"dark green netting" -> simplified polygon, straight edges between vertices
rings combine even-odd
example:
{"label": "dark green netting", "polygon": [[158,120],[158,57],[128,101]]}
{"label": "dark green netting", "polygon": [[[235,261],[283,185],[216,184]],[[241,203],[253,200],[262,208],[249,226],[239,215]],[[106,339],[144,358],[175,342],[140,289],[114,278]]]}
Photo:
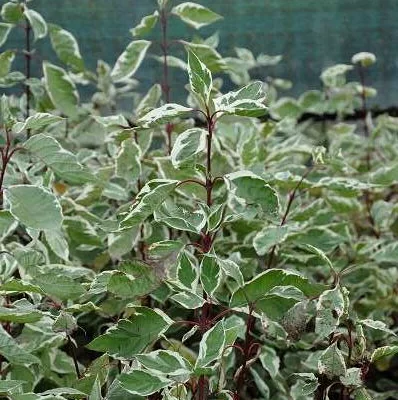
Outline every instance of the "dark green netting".
{"label": "dark green netting", "polygon": [[[269,75],[291,79],[294,83],[291,94],[296,95],[305,90],[319,87],[319,76],[322,69],[334,63],[349,62],[352,54],[361,51],[369,51],[377,54],[378,62],[371,69],[368,79],[378,90],[379,94],[374,103],[383,107],[397,104],[398,78],[398,0],[393,0],[198,0],[200,4],[207,6],[224,16],[224,20],[199,31],[204,37],[218,30],[221,38],[219,50],[224,55],[232,55],[234,46],[248,47],[256,54],[262,52],[272,55],[281,54],[285,57],[280,65],[255,71],[259,79]],[[56,23],[71,31],[78,39],[87,66],[94,70],[97,59],[102,59],[112,64],[132,38],[129,30],[145,15],[151,12],[156,4],[156,0],[35,0],[30,4],[49,21]],[[161,66],[148,60],[140,69],[136,77],[142,81],[142,90],[159,79]],[[190,38],[197,32],[174,18],[170,27],[170,38]],[[185,83],[182,75],[175,72],[172,76],[172,95],[175,100],[183,99],[184,91],[180,83]],[[14,33],[6,46],[17,48],[23,45],[23,30],[18,34]],[[41,58],[56,60],[48,44],[39,44],[39,53]]]}

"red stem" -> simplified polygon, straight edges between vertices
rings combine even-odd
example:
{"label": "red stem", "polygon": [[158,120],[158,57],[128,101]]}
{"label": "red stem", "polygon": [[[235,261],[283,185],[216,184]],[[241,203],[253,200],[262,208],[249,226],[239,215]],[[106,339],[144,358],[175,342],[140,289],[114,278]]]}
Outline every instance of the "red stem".
{"label": "red stem", "polygon": [[[146,247],[144,240],[143,242],[144,234],[144,226],[145,225],[141,224],[140,229],[140,237],[138,245],[138,250],[140,254],[143,261],[146,261],[146,251],[145,253]],[[137,186],[138,192],[142,189],[142,185],[141,180],[139,177],[137,180]],[[134,141],[137,145],[138,147],[138,136],[137,131],[134,131]]]}
{"label": "red stem", "polygon": [[253,346],[258,344],[252,342],[251,331],[254,325],[255,321],[253,314],[253,309],[251,305],[249,309],[249,315],[246,324],[245,342],[242,348],[243,350],[243,357],[241,369],[238,376],[236,378],[236,390],[234,395],[234,399],[240,399],[244,384],[246,373],[246,367],[252,353]]}
{"label": "red stem", "polygon": [[1,149],[1,157],[2,165],[0,175],[0,209],[4,208],[3,207],[3,186],[5,174],[8,162],[9,162],[12,155],[15,151],[15,149],[11,151],[11,157],[10,155],[11,139],[9,130],[6,128],[6,145],[2,148]]}
{"label": "red stem", "polygon": [[[160,11],[160,21],[162,33],[162,39],[161,46],[163,58],[163,80],[161,86],[164,97],[165,102],[170,104],[170,95],[169,72],[168,64],[167,60],[169,44],[168,45],[167,38],[168,16],[164,7]],[[172,123],[166,123],[167,150],[167,154],[170,155],[172,148],[172,133],[174,128]]]}
{"label": "red stem", "polygon": [[[362,88],[361,95],[362,105],[362,109],[361,111],[365,136],[369,142],[369,140],[370,134],[366,119],[367,113],[366,93],[365,86],[365,79],[364,68],[360,63],[358,66],[359,75]],[[376,228],[374,219],[371,212],[372,201],[371,201],[368,190],[364,192],[365,198],[365,204],[368,216],[368,220],[371,226],[373,234],[376,238],[380,238],[380,234]],[[366,158],[366,167],[369,172],[371,168],[371,154],[369,146],[369,143],[368,144]]]}
{"label": "red stem", "polygon": [[[25,84],[26,106],[25,116],[27,119],[30,115],[30,100],[31,94],[29,86],[27,83],[31,76],[31,44],[30,40],[31,26],[28,19],[25,16],[25,53],[24,51],[25,57],[25,71],[26,77]],[[30,133],[30,129],[27,129],[27,136],[29,139]],[[25,7],[26,5],[26,0],[25,1]]]}
{"label": "red stem", "polygon": [[[212,198],[213,182],[211,174],[211,162],[212,140],[214,125],[214,121],[208,109],[206,109],[207,131],[208,129],[207,142],[206,165],[206,180],[205,184],[206,192],[206,204],[210,207],[212,203]],[[211,303],[207,302],[202,307],[199,322],[200,329],[203,333],[209,329],[212,325],[213,320],[211,317]],[[198,381],[198,391],[197,400],[204,400],[207,398],[208,386],[208,377],[201,375]],[[207,253],[212,249],[213,239],[211,234],[207,232],[201,235],[203,252]]]}
{"label": "red stem", "polygon": [[[309,174],[312,171],[313,167],[311,167],[307,169],[307,170],[303,175],[300,180],[294,188],[289,194],[289,197],[287,206],[284,214],[281,221],[280,226],[284,226],[286,222],[288,216],[291,209],[292,204],[296,196],[298,190],[304,180]],[[267,270],[271,267],[275,253],[276,247],[276,245],[274,245],[271,250],[270,255],[268,261]]]}
{"label": "red stem", "polygon": [[[365,136],[368,140],[370,135],[370,134],[368,126],[366,121],[367,111],[366,95],[365,86],[365,79],[363,66],[359,64],[358,67],[359,75],[362,88],[361,92],[362,108],[361,112],[362,116],[364,130]],[[370,157],[369,144],[368,146],[366,158],[367,168],[369,171],[371,168],[370,161]]]}
{"label": "red stem", "polygon": [[206,396],[207,386],[207,378],[203,375],[199,377],[198,386],[198,400],[205,400]]}
{"label": "red stem", "polygon": [[207,188],[206,183],[194,178],[190,178],[192,179],[186,179],[182,181],[181,181],[177,184],[177,188],[178,187],[184,184],[189,183],[195,183],[202,186],[202,187]]}
{"label": "red stem", "polygon": [[212,325],[213,324],[219,319],[225,315],[229,313],[234,312],[234,311],[235,310],[227,308],[229,309],[224,310],[215,316],[211,321]]}
{"label": "red stem", "polygon": [[70,336],[71,335],[67,335],[68,342],[72,356],[76,373],[78,379],[82,378],[79,370],[77,358],[76,354],[75,347]]}

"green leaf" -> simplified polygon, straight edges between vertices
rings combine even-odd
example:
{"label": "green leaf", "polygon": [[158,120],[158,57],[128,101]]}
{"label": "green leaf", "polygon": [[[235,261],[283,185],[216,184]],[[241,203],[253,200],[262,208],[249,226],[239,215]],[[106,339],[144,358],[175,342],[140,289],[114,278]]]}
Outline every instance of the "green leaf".
{"label": "green leaf", "polygon": [[198,282],[198,270],[195,264],[192,259],[187,252],[183,251],[180,255],[177,264],[176,278],[178,282],[182,287],[191,290],[195,290]]}
{"label": "green leaf", "polygon": [[10,50],[6,50],[5,52],[0,53],[0,78],[2,78],[6,76],[10,71],[11,66],[13,61],[15,57],[15,52]]}
{"label": "green leaf", "polygon": [[18,225],[18,223],[13,217],[9,211],[5,210],[0,210],[0,241],[1,243],[4,239],[6,237],[14,231]]}
{"label": "green leaf", "polygon": [[199,345],[199,354],[195,365],[195,369],[203,368],[207,366],[211,363],[216,360],[220,360],[224,348],[226,337],[225,335],[224,320],[221,320],[209,330],[205,332]]}
{"label": "green leaf", "polygon": [[370,174],[370,181],[373,183],[388,186],[398,182],[398,163],[395,163],[391,165],[384,165],[376,170]]}
{"label": "green leaf", "polygon": [[[181,340],[182,342],[183,343],[187,341],[189,339],[198,331],[199,327],[196,325],[189,330],[189,331],[184,334]],[[196,357],[195,358],[196,360]]]}
{"label": "green leaf", "polygon": [[188,51],[192,51],[201,62],[206,65],[209,70],[213,73],[221,72],[227,69],[227,66],[225,61],[222,57],[214,48],[209,46],[205,44],[197,43],[191,43],[182,41],[183,44]]}
{"label": "green leaf", "polygon": [[112,271],[113,273],[110,277],[107,287],[109,292],[121,297],[128,298],[137,297],[149,294],[152,291],[159,286],[160,282],[155,273],[154,268],[144,263],[137,260],[133,260],[129,261],[125,261],[119,265],[119,271]]}
{"label": "green leaf", "polygon": [[316,247],[309,244],[305,244],[304,248],[310,252],[316,255],[323,261],[324,261],[329,268],[333,275],[336,275],[336,272],[331,261],[330,260],[322,250]]}
{"label": "green leaf", "polygon": [[43,188],[31,185],[15,185],[7,188],[5,192],[7,201],[10,207],[10,211],[13,216],[23,224],[28,227],[33,229],[44,230],[60,229],[63,219],[62,210],[57,198],[50,192]]}
{"label": "green leaf", "polygon": [[345,82],[345,76],[347,72],[353,69],[353,65],[343,64],[338,64],[333,66],[332,66],[323,71],[321,75],[321,79],[325,85],[330,87],[339,86],[343,86]]}
{"label": "green leaf", "polygon": [[158,20],[159,16],[158,10],[153,13],[154,14],[148,15],[142,18],[139,24],[130,30],[131,34],[135,37],[140,36],[144,36],[151,32]]}
{"label": "green leaf", "polygon": [[91,350],[105,352],[114,357],[130,359],[134,356],[142,352],[149,344],[158,339],[160,335],[166,331],[173,322],[172,320],[159,310],[155,309],[150,309],[146,307],[135,307],[135,313],[128,319],[121,319],[118,323],[107,330],[105,334],[99,336],[86,346]]}
{"label": "green leaf", "polygon": [[196,362],[197,357],[197,353],[192,350],[186,346],[180,341],[176,339],[172,338],[168,338],[167,341],[165,340],[161,342],[162,346],[163,347],[168,350],[171,350],[177,352],[192,364]]}
{"label": "green leaf", "polygon": [[215,256],[208,255],[204,255],[200,267],[200,280],[203,288],[206,293],[211,297],[217,289],[221,283],[222,274],[221,269],[219,265]]}
{"label": "green leaf", "polygon": [[[9,395],[13,393],[18,393],[25,382],[26,381],[16,380],[5,380],[7,381],[2,380],[1,382],[0,380],[0,394],[3,395]],[[14,397],[10,397],[6,396],[9,398],[13,398]]]}
{"label": "green leaf", "polygon": [[214,100],[215,108],[217,111],[221,111],[226,114],[232,114],[244,116],[258,117],[264,115],[267,108],[263,103],[265,99],[265,95],[262,89],[263,83],[259,81],[255,81],[237,91],[231,92],[222,96],[218,97]]}
{"label": "green leaf", "polygon": [[30,152],[33,155],[38,158],[48,167],[53,170],[56,175],[65,180],[71,183],[76,183],[76,184],[95,181],[95,177],[84,167],[76,159],[75,155],[61,147],[57,140],[52,137],[42,134],[38,134],[33,136],[24,144],[24,148]]}
{"label": "green leaf", "polygon": [[371,361],[372,363],[377,361],[385,357],[387,357],[392,356],[398,353],[398,345],[394,345],[396,346],[385,346],[378,348],[374,350],[371,357]]}
{"label": "green leaf", "polygon": [[54,322],[52,326],[52,330],[57,333],[65,333],[66,335],[70,335],[75,331],[79,328],[78,327],[76,319],[70,314],[66,312],[62,311],[60,313]]}
{"label": "green leaf", "polygon": [[25,16],[28,20],[32,28],[34,36],[35,41],[39,39],[44,38],[47,34],[48,29],[45,21],[41,15],[37,11],[25,8],[24,14]]}
{"label": "green leaf", "polygon": [[179,17],[183,21],[194,28],[199,29],[204,26],[211,24],[223,18],[222,16],[199,4],[191,2],[184,2],[174,7],[171,11],[171,13]]}
{"label": "green leaf", "polygon": [[69,259],[69,247],[68,242],[65,237],[61,230],[45,230],[45,237],[48,244],[51,249],[57,256],[66,261],[70,260]]}
{"label": "green leaf", "polygon": [[[11,30],[13,27],[13,25],[12,24],[4,23],[0,23],[0,47],[5,43]],[[3,7],[4,9],[4,6]]]}
{"label": "green leaf", "polygon": [[230,301],[230,307],[237,307],[244,306],[262,299],[274,288],[278,286],[292,286],[298,289],[306,296],[315,296],[320,294],[325,287],[324,285],[310,283],[308,279],[292,272],[279,269],[270,269],[258,275],[248,282],[241,288],[234,292]]}
{"label": "green leaf", "polygon": [[76,389],[67,387],[58,387],[56,388],[50,389],[45,391],[41,393],[41,395],[46,396],[51,395],[55,396],[60,395],[65,395],[65,397],[70,398],[68,397],[77,398],[86,398],[87,396],[88,395]]}
{"label": "green leaf", "polygon": [[245,200],[248,206],[254,207],[255,209],[260,208],[261,212],[265,214],[266,217],[273,219],[278,219],[279,215],[279,200],[276,191],[267,184],[263,179],[248,171],[242,171],[240,172],[233,173],[226,175],[225,180],[229,188],[230,193],[237,197]]}
{"label": "green leaf", "polygon": [[171,157],[172,163],[175,168],[178,168],[185,163],[190,162],[196,155],[200,154],[205,150],[206,146],[206,141],[207,133],[204,129],[198,128],[191,128],[178,135],[171,152]]}
{"label": "green leaf", "polygon": [[42,317],[42,313],[38,310],[30,303],[26,300],[21,300],[14,303],[13,307],[0,307],[0,321],[4,321],[16,323],[31,323],[39,321]]}
{"label": "green leaf", "polygon": [[148,256],[154,260],[158,260],[167,258],[173,256],[182,250],[185,246],[185,244],[178,240],[163,240],[163,241],[152,243],[148,248]]}
{"label": "green leaf", "polygon": [[[177,68],[182,69],[180,70],[186,71],[188,67],[186,62],[183,60],[174,56],[168,55],[167,54],[166,60],[168,67]],[[164,65],[166,59],[162,56],[152,56],[153,59]]]}
{"label": "green leaf", "polygon": [[79,96],[77,91],[75,85],[68,75],[65,70],[46,61],[43,64],[43,70],[46,88],[51,99],[55,106],[64,114],[71,117],[75,116],[79,110],[77,108],[79,100]]}
{"label": "green leaf", "polygon": [[278,356],[274,348],[266,346],[261,347],[261,353],[259,357],[260,361],[262,365],[267,371],[273,379],[275,378],[278,373],[280,364],[280,361]]}
{"label": "green leaf", "polygon": [[139,119],[136,123],[144,128],[149,128],[156,125],[163,124],[177,117],[180,117],[189,114],[193,109],[176,104],[172,103],[169,103],[164,105],[149,112]]}
{"label": "green leaf", "polygon": [[[325,94],[318,90],[308,90],[301,95],[298,102],[299,107],[302,111],[321,115],[325,112],[327,108],[325,103]],[[348,125],[347,123],[343,125]]]}
{"label": "green leaf", "polygon": [[349,135],[354,134],[354,133],[356,129],[356,125],[354,124],[350,124],[341,122],[339,123],[333,124],[329,130],[328,129],[328,134],[332,137],[339,135]]}
{"label": "green leaf", "polygon": [[108,236],[108,251],[112,258],[119,259],[123,256],[131,251],[134,245],[135,240],[139,233],[139,225],[130,229],[119,232],[110,233]]}
{"label": "green leaf", "polygon": [[368,67],[372,65],[376,62],[376,57],[373,53],[367,52],[360,52],[353,55],[351,61],[354,64],[361,64],[362,67]]}
{"label": "green leaf", "polygon": [[253,240],[253,245],[258,255],[262,256],[268,253],[271,249],[271,248],[284,242],[289,235],[290,230],[288,226],[268,226],[256,234]]}
{"label": "green leaf", "polygon": [[210,232],[215,230],[219,228],[223,220],[226,206],[225,204],[213,204],[210,209],[210,213],[208,217],[208,231]]}
{"label": "green leaf", "polygon": [[358,388],[353,392],[354,398],[354,400],[374,400],[374,398],[368,393],[367,389],[363,388]]}
{"label": "green leaf", "polygon": [[299,104],[296,99],[286,97],[282,97],[272,104],[270,108],[270,113],[272,117],[278,120],[282,120],[285,118],[296,119],[300,116],[302,112]]}
{"label": "green leaf", "polygon": [[88,293],[91,294],[99,294],[103,293],[107,291],[107,286],[112,275],[117,272],[111,271],[104,271],[96,275],[91,283],[90,288]]}
{"label": "green leaf", "polygon": [[100,380],[96,376],[92,389],[88,398],[88,400],[102,400],[101,389],[101,385]]}
{"label": "green leaf", "polygon": [[61,275],[56,271],[50,271],[42,270],[36,272],[33,282],[35,285],[39,286],[46,295],[59,299],[63,301],[71,300],[75,300],[85,293],[84,287],[78,282],[74,279],[68,276]]}
{"label": "green leaf", "polygon": [[[299,340],[306,329],[308,316],[308,301],[300,301],[292,306],[287,312],[285,312],[280,322],[280,323],[284,330],[288,333],[289,339],[294,340]],[[287,300],[293,300],[290,298],[281,297],[281,298],[277,300],[276,307],[279,303],[279,310]]]}
{"label": "green leaf", "polygon": [[119,152],[116,159],[116,175],[125,179],[129,183],[133,183],[140,177],[141,173],[141,150],[132,138],[123,141]]}
{"label": "green leaf", "polygon": [[54,24],[50,24],[49,29],[50,37],[52,46],[58,57],[62,62],[71,67],[74,71],[79,72],[84,71],[84,62],[80,53],[79,47],[77,42],[74,36],[68,31]]}
{"label": "green leaf", "polygon": [[337,346],[337,343],[334,343],[321,353],[318,363],[318,367],[319,373],[326,375],[329,379],[336,377],[345,376],[346,372],[346,367],[343,355]]}
{"label": "green leaf", "polygon": [[149,47],[151,42],[144,40],[137,40],[130,43],[125,50],[119,57],[116,62],[111,72],[111,78],[116,82],[120,82],[125,80],[133,75],[139,67],[142,62]]}
{"label": "green leaf", "polygon": [[18,251],[14,254],[14,256],[19,265],[24,268],[29,268],[33,266],[36,266],[43,265],[46,261],[45,257],[43,253],[33,248],[29,248],[31,249],[25,247],[25,248]]}
{"label": "green leaf", "polygon": [[398,253],[398,244],[395,240],[395,242],[390,243],[380,247],[372,256],[373,259],[378,263],[388,263],[395,264],[397,259]]}
{"label": "green leaf", "polygon": [[35,356],[31,354],[21,347],[17,343],[4,329],[0,324],[0,354],[7,359],[10,363],[19,365],[23,365],[40,364],[40,360]]}
{"label": "green leaf", "polygon": [[24,15],[23,12],[23,8],[20,3],[8,2],[4,4],[3,5],[1,11],[1,16],[4,21],[9,23],[16,24],[22,20]]}
{"label": "green leaf", "polygon": [[156,179],[148,182],[137,195],[135,204],[132,206],[132,210],[126,215],[120,223],[120,229],[128,229],[138,224],[143,221],[148,217],[159,207],[172,191],[176,188],[178,181],[174,180]]}
{"label": "green leaf", "polygon": [[348,368],[344,377],[343,375],[340,379],[341,383],[345,386],[349,388],[358,388],[362,386],[363,384],[362,376],[362,372],[360,368]]}
{"label": "green leaf", "polygon": [[217,257],[217,262],[226,276],[228,276],[235,280],[236,282],[239,286],[243,286],[244,284],[244,280],[240,267],[234,261],[227,259],[222,259]]}
{"label": "green leaf", "polygon": [[210,95],[212,88],[212,76],[210,71],[205,64],[201,62],[197,56],[191,51],[188,51],[188,73],[191,91],[199,96],[203,100],[204,106],[208,106]]}
{"label": "green leaf", "polygon": [[[284,287],[281,294],[275,293],[276,294],[271,293],[266,295],[255,303],[255,309],[261,312],[269,319],[275,321],[281,320],[281,324],[283,325],[285,330],[289,333],[289,327],[293,329],[293,325],[295,325],[295,332],[289,336],[293,337],[295,333],[300,331],[301,326],[305,321],[298,318],[301,317],[300,313],[295,311],[302,309],[299,306],[296,310],[295,305],[300,306],[296,295],[292,296],[289,292],[292,288]],[[284,293],[285,290],[288,293]]]}
{"label": "green leaf", "polygon": [[320,179],[314,187],[325,188],[336,192],[344,196],[355,196],[362,191],[372,189],[378,186],[368,183],[362,182],[358,180],[353,178],[339,177],[334,177],[328,176]]}
{"label": "green leaf", "polygon": [[168,201],[166,200],[159,208],[154,211],[154,215],[155,221],[163,223],[171,227],[179,230],[192,232],[195,233],[200,233],[206,223],[206,216],[202,209],[196,210],[190,210],[176,204],[173,200]]}
{"label": "green leaf", "polygon": [[317,303],[317,314],[315,324],[315,332],[322,338],[329,336],[338,326],[342,315],[347,311],[344,297],[340,286],[336,286],[334,289],[328,290],[322,293]]}
{"label": "green leaf", "polygon": [[[327,252],[331,251],[343,243],[348,241],[347,235],[343,233],[338,233],[329,228],[325,226],[313,227],[310,225],[307,229],[303,229],[292,234],[290,238],[293,241],[301,247],[305,247],[306,249],[310,249],[317,248],[318,251]],[[315,251],[310,251],[315,254]],[[329,262],[328,265],[330,267]]]}
{"label": "green leaf", "polygon": [[297,373],[293,375],[298,378],[296,383],[292,386],[291,390],[291,394],[293,398],[298,400],[302,398],[302,396],[308,396],[313,394],[319,385],[317,377],[312,373]]}
{"label": "green leaf", "polygon": [[79,304],[75,304],[68,307],[65,307],[64,310],[65,312],[74,313],[84,313],[94,311],[100,311],[101,309],[91,302],[86,302],[88,303]]}
{"label": "green leaf", "polygon": [[137,106],[135,111],[137,116],[141,117],[143,115],[151,110],[156,107],[162,95],[162,90],[160,84],[156,84],[151,87],[147,93],[141,100]]}
{"label": "green leaf", "polygon": [[29,283],[27,283],[21,280],[12,278],[11,280],[0,285],[0,292],[5,292],[10,293],[8,292],[25,293],[23,292],[30,293],[35,293],[44,294],[40,287]]}
{"label": "green leaf", "polygon": [[380,331],[387,333],[391,335],[397,336],[395,332],[388,328],[388,327],[384,322],[370,319],[364,319],[359,321],[360,324],[372,329]]}
{"label": "green leaf", "polygon": [[13,131],[18,134],[25,130],[32,129],[40,129],[45,127],[49,125],[63,120],[61,117],[47,113],[37,113],[34,115],[29,117],[23,122],[19,122],[15,123],[13,127]]}
{"label": "green leaf", "polygon": [[100,381],[100,384],[104,384],[108,377],[110,362],[108,355],[105,354],[92,361],[90,365],[85,369],[83,377],[76,382],[74,387],[77,389],[87,393],[93,388],[97,379]]}
{"label": "green leaf", "polygon": [[71,242],[77,246],[85,246],[102,247],[102,241],[94,228],[88,221],[81,217],[77,216],[75,217],[69,217],[65,218],[64,223],[67,233]]}
{"label": "green leaf", "polygon": [[142,396],[148,396],[171,384],[173,382],[165,377],[157,376],[148,372],[138,370],[134,370],[130,372],[125,374],[121,374],[118,378],[123,388],[132,394]]}
{"label": "green leaf", "polygon": [[254,382],[262,396],[261,398],[264,400],[270,400],[270,390],[267,384],[262,377],[254,368],[250,368],[250,371],[253,377]]}
{"label": "green leaf", "polygon": [[192,368],[189,362],[178,353],[173,351],[167,350],[156,350],[158,351],[153,351],[147,354],[137,354],[136,359],[146,368],[151,370],[155,373],[159,373],[171,376],[185,375],[190,373]]}
{"label": "green leaf", "polygon": [[120,128],[120,126],[126,126],[129,124],[124,116],[120,114],[116,114],[116,115],[105,116],[101,116],[93,115],[94,120],[105,127],[106,128],[110,130],[118,128]]}
{"label": "green leaf", "polygon": [[184,308],[193,310],[202,307],[205,302],[203,298],[192,292],[184,291],[183,293],[182,291],[170,297],[172,298],[171,299],[175,301],[184,307]]}
{"label": "green leaf", "polygon": [[4,94],[1,96],[0,105],[0,123],[4,125],[7,128],[11,128],[15,124],[16,120],[13,114],[11,113],[10,108],[10,101],[8,97]]}

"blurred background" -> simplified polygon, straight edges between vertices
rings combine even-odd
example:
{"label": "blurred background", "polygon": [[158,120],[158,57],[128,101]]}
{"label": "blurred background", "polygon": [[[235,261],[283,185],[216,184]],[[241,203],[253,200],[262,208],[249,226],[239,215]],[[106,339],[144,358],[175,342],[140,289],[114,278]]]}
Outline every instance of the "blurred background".
{"label": "blurred background", "polygon": [[[290,80],[295,84],[285,93],[296,97],[305,90],[321,88],[319,75],[323,69],[337,63],[349,63],[353,54],[362,51],[373,52],[377,57],[377,63],[369,70],[368,83],[378,89],[378,96],[372,100],[373,107],[385,108],[397,105],[398,81],[398,0],[200,0],[199,3],[222,15],[224,19],[198,31],[188,27],[175,17],[170,19],[169,38],[189,40],[196,35],[207,37],[218,31],[220,39],[218,50],[223,57],[236,56],[234,47],[246,47],[255,54],[282,55],[283,59],[278,65],[258,68],[252,72],[252,77],[262,79],[272,76]],[[78,40],[83,57],[88,68],[95,71],[97,59],[101,59],[112,65],[129,42],[133,39],[129,29],[138,24],[142,17],[152,13],[156,6],[156,0],[34,0],[34,7],[48,21],[59,25],[73,33]],[[161,65],[156,62],[146,61],[135,76],[141,82],[140,91],[159,81]],[[183,99],[186,93],[182,87],[186,80],[181,72],[171,70],[172,99],[176,101]],[[36,44],[38,57],[56,61],[55,55],[47,39]],[[11,34],[6,48],[20,47],[23,40],[23,29],[20,35]],[[185,51],[180,44],[174,43],[173,54],[186,58]],[[159,46],[160,28],[158,24],[150,38],[156,42],[151,46]],[[348,78],[357,79],[354,70]],[[226,77],[225,87],[232,86]],[[33,75],[42,73],[33,68]],[[152,47],[150,51],[160,51]]]}

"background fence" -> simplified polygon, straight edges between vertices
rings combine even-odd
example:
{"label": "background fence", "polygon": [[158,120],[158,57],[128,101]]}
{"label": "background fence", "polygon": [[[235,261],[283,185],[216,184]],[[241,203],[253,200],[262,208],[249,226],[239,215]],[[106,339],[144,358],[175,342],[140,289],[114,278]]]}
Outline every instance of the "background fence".
{"label": "background fence", "polygon": [[[322,69],[335,63],[349,62],[353,53],[361,51],[369,51],[376,54],[378,61],[371,69],[368,81],[379,90],[374,104],[383,107],[397,105],[398,79],[398,0],[196,0],[201,4],[224,16],[223,20],[199,31],[199,35],[206,36],[217,30],[221,33],[219,51],[223,56],[234,55],[234,46],[250,48],[255,55],[260,52],[272,55],[282,54],[284,58],[280,65],[256,70],[257,78],[261,79],[268,75],[282,77],[293,81],[292,95],[299,95],[302,91],[320,87],[319,75]],[[129,29],[138,23],[142,16],[151,13],[156,6],[156,0],[34,0],[32,6],[50,22],[57,23],[77,36],[86,65],[91,69],[95,69],[97,59],[102,59],[112,64],[132,38]],[[141,67],[137,75],[145,87],[159,80],[160,64],[150,62]],[[174,18],[170,25],[170,38],[182,38],[189,40],[197,32]],[[48,42],[37,44],[42,58],[55,59]],[[6,46],[22,47],[23,32],[20,36],[14,34]],[[181,97],[185,90],[174,89],[174,99]],[[175,85],[181,76],[174,73],[172,80]]]}

